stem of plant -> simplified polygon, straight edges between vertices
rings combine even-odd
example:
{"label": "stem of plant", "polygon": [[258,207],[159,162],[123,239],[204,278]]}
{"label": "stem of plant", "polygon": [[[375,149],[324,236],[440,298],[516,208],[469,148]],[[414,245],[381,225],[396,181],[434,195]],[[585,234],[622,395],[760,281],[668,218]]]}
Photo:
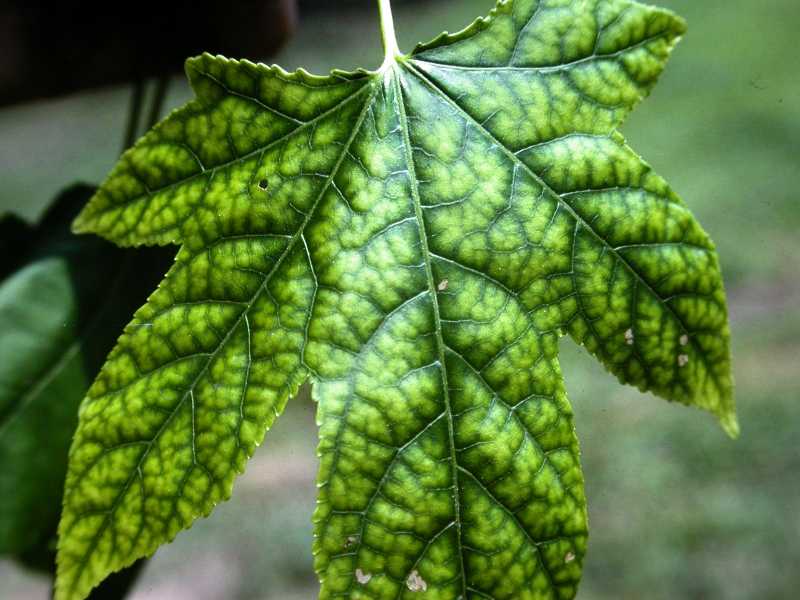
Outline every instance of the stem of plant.
{"label": "stem of plant", "polygon": [[159,121],[163,105],[169,85],[170,79],[168,75],[162,75],[156,82],[154,91],[146,124],[147,129],[151,128]]}
{"label": "stem of plant", "polygon": [[402,56],[397,42],[391,5],[391,0],[378,0],[381,25],[381,29],[382,41],[385,54],[381,70],[385,70],[393,64],[398,56]]}
{"label": "stem of plant", "polygon": [[144,100],[144,86],[145,84],[143,79],[137,79],[134,83],[129,105],[129,110],[125,136],[123,142],[123,152],[132,146],[136,139],[142,109]]}

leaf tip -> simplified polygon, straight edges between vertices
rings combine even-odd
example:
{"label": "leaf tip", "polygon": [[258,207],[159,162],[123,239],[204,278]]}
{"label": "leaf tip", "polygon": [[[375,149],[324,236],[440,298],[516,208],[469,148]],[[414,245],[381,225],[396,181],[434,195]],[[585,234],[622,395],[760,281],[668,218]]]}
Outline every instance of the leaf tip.
{"label": "leaf tip", "polygon": [[70,229],[72,233],[77,235],[90,234],[98,235],[120,246],[130,245],[121,240],[113,237],[102,217],[105,211],[110,208],[107,197],[102,191],[98,190],[90,196],[79,212],[74,218],[71,223]]}
{"label": "leaf tip", "polygon": [[83,234],[92,233],[92,230],[89,217],[85,208],[84,208],[72,222],[71,227],[72,234]]}
{"label": "leaf tip", "polygon": [[685,18],[671,11],[670,10],[670,15],[672,19],[673,32],[676,37],[680,37],[686,34],[688,30],[688,23]]}
{"label": "leaf tip", "polygon": [[740,435],[740,427],[738,418],[735,409],[719,417],[720,425],[730,438],[734,440],[738,439]]}

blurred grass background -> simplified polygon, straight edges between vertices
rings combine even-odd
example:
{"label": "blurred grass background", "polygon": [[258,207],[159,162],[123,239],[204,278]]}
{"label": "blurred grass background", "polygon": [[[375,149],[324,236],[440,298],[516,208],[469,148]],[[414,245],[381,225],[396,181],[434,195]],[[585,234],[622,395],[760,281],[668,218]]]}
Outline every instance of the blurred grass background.
{"label": "blurred grass background", "polygon": [[[799,0],[659,0],[686,17],[691,27],[652,97],[639,108],[623,129],[632,144],[681,194],[717,242],[730,295],[735,372],[742,427],[741,440],[729,441],[709,416],[623,388],[567,339],[562,342],[563,366],[581,440],[592,530],[580,600],[671,599],[794,599],[800,597],[800,480],[800,197],[800,55],[795,48],[800,15]],[[316,437],[313,405],[306,395],[292,402],[236,486],[233,499],[159,551],[146,568],[132,595],[133,600],[192,599],[312,600],[317,590],[312,568],[310,517],[315,503]],[[33,219],[60,188],[77,179],[99,182],[113,164],[121,142],[129,90],[119,88],[0,111],[0,207]],[[301,21],[297,36],[274,62],[322,73],[331,68],[376,67],[382,56],[375,13],[342,9]],[[431,0],[396,8],[397,27],[404,49],[445,29],[456,30],[493,6],[493,0]],[[47,599],[47,581],[0,560],[1,598]],[[191,95],[183,82],[174,83],[168,103],[175,107]]]}

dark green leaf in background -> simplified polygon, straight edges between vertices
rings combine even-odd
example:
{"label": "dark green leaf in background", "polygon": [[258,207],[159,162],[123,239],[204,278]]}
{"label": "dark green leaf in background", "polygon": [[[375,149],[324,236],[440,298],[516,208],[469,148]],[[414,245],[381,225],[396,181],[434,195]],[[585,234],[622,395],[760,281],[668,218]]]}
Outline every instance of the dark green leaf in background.
{"label": "dark green leaf in background", "polygon": [[95,238],[77,237],[70,232],[70,222],[96,188],[78,184],[59,195],[38,226],[33,227],[10,215],[0,221],[0,332],[0,536],[0,554],[11,554],[42,568],[52,568],[55,530],[60,512],[62,488],[66,470],[68,448],[76,425],[78,405],[131,312],[143,300],[169,265],[169,255],[156,249],[134,255]]}
{"label": "dark green leaf in background", "polygon": [[13,214],[1,214],[0,219],[0,281],[6,278],[24,259],[27,253],[27,246],[33,229],[23,220]]}

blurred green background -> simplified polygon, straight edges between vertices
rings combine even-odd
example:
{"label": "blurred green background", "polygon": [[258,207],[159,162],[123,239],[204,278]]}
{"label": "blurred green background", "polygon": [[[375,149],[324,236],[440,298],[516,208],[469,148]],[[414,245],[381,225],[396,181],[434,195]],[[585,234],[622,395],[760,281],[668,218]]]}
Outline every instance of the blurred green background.
{"label": "blurred green background", "polygon": [[[581,440],[592,530],[580,600],[660,599],[794,599],[800,597],[800,231],[800,56],[796,44],[800,13],[799,0],[659,0],[686,17],[691,27],[654,94],[622,128],[632,144],[681,194],[717,242],[730,295],[735,373],[742,428],[741,440],[729,441],[709,416],[623,388],[568,340],[563,341],[563,366]],[[237,484],[233,499],[162,549],[147,566],[131,597],[135,600],[188,599],[312,600],[317,590],[312,568],[310,517],[315,503],[316,438],[313,403],[304,395],[291,403]],[[34,219],[58,190],[74,180],[100,181],[113,164],[122,141],[129,89],[118,88],[0,111],[0,207]],[[376,67],[382,56],[375,12],[345,9],[301,20],[297,34],[275,62],[321,73],[333,67]],[[431,0],[396,8],[397,31],[406,50],[444,29],[457,30],[493,6],[493,0]],[[47,580],[0,560],[1,598],[44,599],[49,596]],[[191,96],[184,82],[174,82],[168,104],[175,107]]]}

